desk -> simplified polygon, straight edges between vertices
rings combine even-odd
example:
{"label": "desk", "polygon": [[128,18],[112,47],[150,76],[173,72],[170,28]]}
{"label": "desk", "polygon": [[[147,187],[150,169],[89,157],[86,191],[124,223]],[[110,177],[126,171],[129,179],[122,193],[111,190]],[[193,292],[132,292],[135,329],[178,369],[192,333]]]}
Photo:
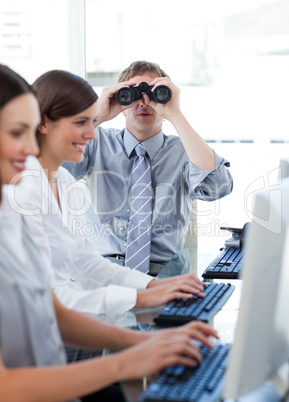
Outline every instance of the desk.
{"label": "desk", "polygon": [[[217,254],[219,250],[199,249],[183,249],[169,261],[158,275],[158,278],[163,278],[191,272],[195,274],[201,279],[204,271],[209,264]],[[239,306],[242,280],[233,280],[231,282],[236,288],[228,301],[212,320],[208,323],[217,330],[220,337],[220,341],[225,343],[233,341]],[[135,402],[144,390],[145,381],[141,380],[124,382],[122,385],[125,397],[128,402]],[[150,326],[153,328],[159,328],[153,324],[153,318],[161,308],[148,310],[140,309],[133,310],[135,319],[139,326],[145,330]],[[230,282],[227,280],[213,280],[217,282]]]}

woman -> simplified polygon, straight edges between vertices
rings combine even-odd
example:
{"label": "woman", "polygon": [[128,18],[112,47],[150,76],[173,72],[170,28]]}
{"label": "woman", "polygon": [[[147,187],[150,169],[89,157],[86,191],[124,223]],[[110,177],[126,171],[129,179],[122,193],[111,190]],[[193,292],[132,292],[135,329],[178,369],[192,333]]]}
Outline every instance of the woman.
{"label": "woman", "polygon": [[192,274],[156,281],[151,276],[112,263],[97,252],[90,236],[86,235],[83,229],[88,226],[85,217],[86,206],[84,194],[68,171],[60,165],[66,161],[78,162],[82,161],[87,142],[94,139],[94,128],[97,124],[96,105],[97,96],[88,83],[79,77],[64,71],[54,70],[46,73],[37,79],[33,85],[39,101],[41,114],[41,123],[36,131],[40,152],[38,158],[30,158],[27,172],[16,196],[16,205],[21,205],[20,213],[29,214],[29,221],[38,246],[47,257],[52,268],[50,272],[55,293],[65,306],[94,315],[113,323],[125,312],[135,307],[156,307],[178,297],[192,297],[192,294],[202,295],[203,284]]}
{"label": "woman", "polygon": [[[34,136],[35,129],[39,123],[39,114],[37,101],[30,87],[21,77],[6,66],[0,65],[0,191],[3,196],[0,208],[0,401],[37,401],[48,402],[69,400],[90,394],[118,381],[142,377],[171,364],[186,364],[192,367],[201,360],[198,349],[190,340],[194,337],[210,347],[208,336],[217,336],[216,332],[203,323],[194,323],[175,330],[146,333],[128,330],[108,324],[86,316],[64,307],[50,291],[47,270],[44,266],[46,260],[34,242],[25,218],[11,210],[2,185],[18,183],[25,167],[26,158],[29,154],[36,155],[38,151]],[[126,350],[101,358],[92,359],[81,363],[66,365],[62,342],[88,348],[102,348],[121,349],[132,346]],[[97,393],[86,400],[102,400],[101,394]],[[104,400],[119,400],[115,396]]]}

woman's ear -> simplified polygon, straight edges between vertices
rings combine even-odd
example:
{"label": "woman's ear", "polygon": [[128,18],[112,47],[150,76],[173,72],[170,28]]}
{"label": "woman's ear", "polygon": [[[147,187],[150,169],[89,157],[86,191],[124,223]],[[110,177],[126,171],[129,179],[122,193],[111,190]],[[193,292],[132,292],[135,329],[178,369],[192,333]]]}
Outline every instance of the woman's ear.
{"label": "woman's ear", "polygon": [[38,131],[43,135],[47,134],[48,130],[48,119],[46,115],[44,115],[44,116],[41,123],[38,126]]}

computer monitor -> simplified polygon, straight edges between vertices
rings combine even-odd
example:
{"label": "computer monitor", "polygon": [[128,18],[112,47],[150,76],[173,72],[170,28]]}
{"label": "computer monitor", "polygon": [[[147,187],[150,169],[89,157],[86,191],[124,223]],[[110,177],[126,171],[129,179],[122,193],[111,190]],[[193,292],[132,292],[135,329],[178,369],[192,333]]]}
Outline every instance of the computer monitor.
{"label": "computer monitor", "polygon": [[278,369],[289,358],[289,321],[288,317],[289,299],[289,235],[288,231],[289,223],[289,178],[284,178],[281,183],[256,193],[255,198],[252,223],[249,228],[245,245],[244,262],[242,273],[243,284],[238,319],[234,341],[230,352],[223,396],[225,398],[237,398],[254,390],[274,375]]}
{"label": "computer monitor", "polygon": [[285,178],[289,177],[289,156],[288,158],[284,158],[280,159],[280,163],[278,177],[279,181],[281,178],[281,180]]}

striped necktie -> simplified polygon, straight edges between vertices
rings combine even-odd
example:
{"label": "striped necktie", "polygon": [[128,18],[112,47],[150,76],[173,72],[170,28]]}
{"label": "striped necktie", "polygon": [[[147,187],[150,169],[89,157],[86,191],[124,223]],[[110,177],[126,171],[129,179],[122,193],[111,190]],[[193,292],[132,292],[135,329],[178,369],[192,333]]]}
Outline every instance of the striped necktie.
{"label": "striped necktie", "polygon": [[126,252],[125,261],[125,265],[133,269],[146,273],[149,271],[150,259],[151,232],[152,212],[152,199],[151,176],[151,172],[146,150],[140,142],[135,148],[136,156],[133,161],[132,174],[131,203],[131,212],[130,216]]}

